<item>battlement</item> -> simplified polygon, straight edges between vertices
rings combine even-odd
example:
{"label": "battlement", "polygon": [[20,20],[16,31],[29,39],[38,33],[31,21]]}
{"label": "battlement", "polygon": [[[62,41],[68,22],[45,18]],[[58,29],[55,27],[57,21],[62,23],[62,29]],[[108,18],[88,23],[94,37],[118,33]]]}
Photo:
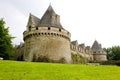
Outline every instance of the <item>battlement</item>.
{"label": "battlement", "polygon": [[30,37],[35,36],[51,36],[62,37],[69,40],[70,42],[70,38],[71,34],[69,32],[64,29],[57,28],[53,27],[32,27],[28,28],[23,34],[24,34],[24,40]]}

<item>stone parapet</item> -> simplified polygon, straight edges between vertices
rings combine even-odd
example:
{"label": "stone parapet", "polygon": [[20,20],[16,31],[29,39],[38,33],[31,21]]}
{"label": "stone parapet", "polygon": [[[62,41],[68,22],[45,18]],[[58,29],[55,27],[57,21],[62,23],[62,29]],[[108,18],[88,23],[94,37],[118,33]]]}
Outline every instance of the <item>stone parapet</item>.
{"label": "stone parapet", "polygon": [[62,37],[69,40],[70,42],[70,38],[71,34],[67,31],[63,29],[56,28],[52,27],[32,27],[31,29],[26,31],[23,33],[24,37],[24,40],[32,36],[40,36],[38,35],[43,36],[51,36]]}

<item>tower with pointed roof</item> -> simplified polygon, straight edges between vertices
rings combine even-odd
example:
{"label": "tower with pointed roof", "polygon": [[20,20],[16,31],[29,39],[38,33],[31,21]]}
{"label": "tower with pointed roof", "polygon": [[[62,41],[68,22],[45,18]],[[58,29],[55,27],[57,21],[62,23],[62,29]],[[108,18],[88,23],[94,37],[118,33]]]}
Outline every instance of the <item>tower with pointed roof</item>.
{"label": "tower with pointed roof", "polygon": [[56,62],[60,62],[71,63],[71,59],[70,44],[70,38],[71,34],[66,30],[63,28],[60,22],[60,16],[58,14],[57,15],[50,4],[48,8],[42,17],[41,19],[40,19],[35,16],[31,14],[30,14],[28,22],[26,32],[25,30],[23,34],[24,36],[24,60],[27,61],[39,61]]}
{"label": "tower with pointed roof", "polygon": [[95,40],[92,46],[93,56],[94,61],[97,62],[107,61],[106,54],[106,53],[102,48],[101,44],[100,44]]}

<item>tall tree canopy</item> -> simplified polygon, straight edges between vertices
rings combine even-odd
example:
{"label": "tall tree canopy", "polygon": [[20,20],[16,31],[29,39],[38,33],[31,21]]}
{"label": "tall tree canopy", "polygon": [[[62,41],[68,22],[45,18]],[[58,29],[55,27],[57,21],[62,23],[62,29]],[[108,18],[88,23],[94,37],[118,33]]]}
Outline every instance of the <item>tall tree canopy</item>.
{"label": "tall tree canopy", "polygon": [[107,52],[107,56],[108,60],[120,60],[120,46],[114,46],[110,48],[105,48],[103,49]]}
{"label": "tall tree canopy", "polygon": [[13,49],[12,40],[11,42],[12,37],[9,35],[9,31],[8,28],[5,28],[5,21],[2,19],[0,19],[0,57],[3,57],[5,59],[10,59],[11,55],[12,55]]}

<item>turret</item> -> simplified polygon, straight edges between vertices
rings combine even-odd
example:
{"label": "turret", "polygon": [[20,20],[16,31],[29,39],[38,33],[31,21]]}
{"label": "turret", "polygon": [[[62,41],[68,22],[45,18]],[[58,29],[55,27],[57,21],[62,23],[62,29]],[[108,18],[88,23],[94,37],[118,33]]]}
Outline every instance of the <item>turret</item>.
{"label": "turret", "polygon": [[95,40],[92,46],[93,56],[94,61],[97,62],[107,61],[106,54],[106,53],[102,48],[101,44],[100,44]]}
{"label": "turret", "polygon": [[57,14],[56,14],[51,5],[50,5],[44,14],[41,19],[40,19],[35,16],[31,14],[30,14],[27,26],[27,30],[23,33],[24,37],[25,46],[24,51],[24,60],[27,61],[38,61],[42,62],[40,61],[51,62],[58,62],[71,63],[71,59],[70,44],[70,36],[71,36],[69,32],[63,28],[60,22],[60,16]]}

